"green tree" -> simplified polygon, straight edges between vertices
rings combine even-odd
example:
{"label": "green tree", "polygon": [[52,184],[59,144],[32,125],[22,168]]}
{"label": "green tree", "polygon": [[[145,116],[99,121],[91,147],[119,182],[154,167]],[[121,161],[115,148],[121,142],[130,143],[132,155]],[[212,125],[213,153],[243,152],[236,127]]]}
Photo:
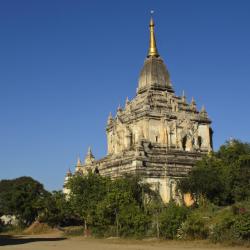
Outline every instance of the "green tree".
{"label": "green tree", "polygon": [[30,177],[21,177],[16,179],[10,180],[4,180],[0,181],[0,214],[4,214],[15,215],[18,219],[21,224],[26,226],[31,224],[37,217],[39,213],[40,209],[38,205],[39,201],[46,198],[49,193],[45,190],[42,184],[35,180]]}
{"label": "green tree", "polygon": [[149,194],[150,190],[148,185],[144,184],[138,176],[123,176],[125,177],[118,178],[109,183],[108,187],[108,191],[106,195],[102,201],[98,204],[97,211],[97,222],[99,227],[103,230],[110,228],[110,235],[113,231],[116,236],[134,235],[138,236],[144,234],[147,228],[149,221],[148,215],[144,213],[145,209],[145,201],[144,196]]}
{"label": "green tree", "polygon": [[250,154],[246,155],[240,156],[239,160],[232,166],[232,172],[231,176],[232,182],[231,188],[232,196],[235,202],[240,201],[246,200],[250,198]]}
{"label": "green tree", "polygon": [[71,178],[68,184],[69,189],[71,190],[70,194],[69,201],[73,209],[75,214],[84,222],[85,234],[87,234],[89,226],[93,225],[95,219],[96,213],[96,208],[98,204],[103,200],[107,193],[107,187],[110,180],[107,178],[95,174],[89,173],[88,175],[84,176],[77,175]]}
{"label": "green tree", "polygon": [[195,201],[199,203],[203,203],[207,199],[208,199],[215,203],[221,203],[221,195],[223,191],[224,185],[223,187],[223,182],[221,178],[222,174],[221,161],[215,157],[209,156],[198,162],[196,166],[192,169],[188,177],[181,179],[177,187],[184,193],[190,192],[192,195]]}
{"label": "green tree", "polygon": [[62,226],[77,225],[81,223],[81,222],[74,213],[74,211],[72,208],[70,203],[66,198],[65,194],[64,194],[60,191],[53,191],[52,193],[48,195],[45,199],[41,200],[40,199],[39,206],[41,211],[39,214],[39,221],[48,223],[51,227],[58,226]]}
{"label": "green tree", "polygon": [[223,145],[222,145],[216,154],[216,156],[228,165],[233,164],[231,163],[238,161],[241,156],[246,155],[250,155],[250,143],[246,143],[242,142],[239,140],[230,140],[232,141],[228,141]]}

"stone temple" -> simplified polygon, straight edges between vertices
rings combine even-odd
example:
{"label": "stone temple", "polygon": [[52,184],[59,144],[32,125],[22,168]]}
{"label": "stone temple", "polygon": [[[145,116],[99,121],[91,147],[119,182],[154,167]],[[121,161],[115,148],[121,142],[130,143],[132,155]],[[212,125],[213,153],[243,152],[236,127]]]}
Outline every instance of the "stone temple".
{"label": "stone temple", "polygon": [[[185,94],[181,96],[176,96],[171,82],[169,73],[167,68],[159,54],[157,49],[154,30],[154,22],[151,17],[149,28],[150,32],[149,50],[140,73],[136,95],[131,101],[127,99],[124,108],[119,107],[115,116],[109,115],[106,128],[107,140],[107,154],[103,159],[96,160],[90,148],[83,163],[78,158],[74,174],[85,174],[90,171],[114,178],[127,174],[138,174],[142,177],[144,181],[150,183],[153,189],[158,190],[164,202],[168,202],[171,199],[177,200],[180,198],[178,192],[176,192],[176,181],[180,178],[185,177],[189,171],[200,158],[205,154],[209,153],[212,149],[212,135],[211,122],[204,107],[199,111],[193,98],[190,104],[187,102]],[[65,184],[72,174],[68,172],[65,179]],[[64,188],[65,193],[70,191]]]}

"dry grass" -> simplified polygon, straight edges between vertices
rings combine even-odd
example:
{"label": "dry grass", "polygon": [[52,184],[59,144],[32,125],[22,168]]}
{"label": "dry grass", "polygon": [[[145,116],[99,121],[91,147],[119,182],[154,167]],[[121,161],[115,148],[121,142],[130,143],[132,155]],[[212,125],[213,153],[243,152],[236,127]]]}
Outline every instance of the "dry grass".
{"label": "dry grass", "polygon": [[[225,246],[212,244],[206,241],[169,241],[153,239],[141,240],[134,240],[114,238],[106,239],[98,239],[81,237],[63,238],[62,233],[51,233],[49,234],[25,236],[19,236],[7,238],[2,245],[6,249],[31,250],[66,250],[70,249],[79,250],[144,250],[206,250],[210,249],[225,250],[245,250],[250,248],[237,246],[237,247],[228,246],[228,247]],[[1,245],[1,236],[0,238],[0,247]]]}
{"label": "dry grass", "polygon": [[43,223],[36,221],[26,229],[23,232],[23,234],[28,235],[36,235],[40,234],[55,233],[59,231],[60,230],[50,227],[48,224],[44,223]]}

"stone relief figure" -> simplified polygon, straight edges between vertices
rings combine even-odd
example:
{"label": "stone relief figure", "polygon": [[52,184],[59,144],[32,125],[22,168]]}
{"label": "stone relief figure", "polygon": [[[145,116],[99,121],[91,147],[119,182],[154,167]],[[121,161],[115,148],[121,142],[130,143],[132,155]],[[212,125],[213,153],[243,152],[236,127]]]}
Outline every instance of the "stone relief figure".
{"label": "stone relief figure", "polygon": [[128,128],[130,127],[126,127],[125,132],[125,147],[126,149],[130,149],[132,145],[132,133],[130,129]]}
{"label": "stone relief figure", "polygon": [[139,140],[144,139],[144,137],[143,128],[141,127],[140,126],[138,134],[138,138]]}
{"label": "stone relief figure", "polygon": [[178,137],[179,145],[178,145],[182,150],[189,151],[197,150],[200,148],[198,142],[198,124],[186,119],[182,119],[179,123],[179,130],[181,130],[182,131],[178,133],[179,139]]}
{"label": "stone relief figure", "polygon": [[176,142],[175,144],[173,138],[176,137],[176,121],[171,121],[167,123],[168,125],[167,124],[168,138],[168,146],[171,147],[176,145]]}

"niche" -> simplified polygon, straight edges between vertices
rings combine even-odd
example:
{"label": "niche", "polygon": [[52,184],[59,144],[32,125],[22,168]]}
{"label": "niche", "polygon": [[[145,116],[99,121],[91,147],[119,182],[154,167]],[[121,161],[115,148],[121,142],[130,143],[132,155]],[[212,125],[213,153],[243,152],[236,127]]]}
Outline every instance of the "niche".
{"label": "niche", "polygon": [[202,137],[200,136],[198,136],[198,147],[201,148],[202,144]]}
{"label": "niche", "polygon": [[184,151],[186,151],[187,137],[188,136],[184,136],[182,140],[182,147]]}

